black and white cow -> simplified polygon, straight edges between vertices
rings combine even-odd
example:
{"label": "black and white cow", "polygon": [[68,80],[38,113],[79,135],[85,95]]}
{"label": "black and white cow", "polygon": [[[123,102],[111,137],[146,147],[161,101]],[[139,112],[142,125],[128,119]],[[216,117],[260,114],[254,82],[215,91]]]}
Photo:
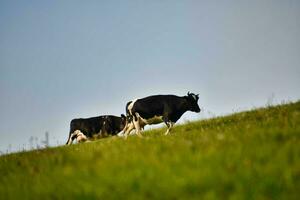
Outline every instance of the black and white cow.
{"label": "black and white cow", "polygon": [[115,135],[122,131],[126,125],[127,120],[126,119],[125,115],[122,114],[121,117],[109,115],[99,116],[98,117],[86,118],[73,119],[70,124],[70,129],[69,136],[68,140],[66,144],[68,145],[72,144],[73,140],[76,138],[77,142],[81,142],[91,138],[103,137],[107,135]]}
{"label": "black and white cow", "polygon": [[127,125],[123,131],[126,138],[130,132],[134,129],[136,129],[137,136],[141,136],[141,128],[148,124],[156,124],[164,122],[167,126],[166,136],[170,131],[179,118],[187,111],[199,113],[200,111],[198,104],[199,95],[197,95],[188,92],[187,96],[180,97],[173,95],[156,95],[134,100],[127,103],[126,107],[127,119]]}

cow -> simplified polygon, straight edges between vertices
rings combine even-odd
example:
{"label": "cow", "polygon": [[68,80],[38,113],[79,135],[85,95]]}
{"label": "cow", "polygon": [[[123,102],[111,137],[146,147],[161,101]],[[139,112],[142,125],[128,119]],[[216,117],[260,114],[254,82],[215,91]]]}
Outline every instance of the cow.
{"label": "cow", "polygon": [[126,112],[127,124],[123,131],[126,138],[133,129],[136,129],[136,134],[141,137],[141,130],[145,125],[158,124],[164,122],[168,128],[164,135],[168,135],[174,125],[185,112],[188,111],[199,113],[201,110],[198,105],[199,94],[195,94],[188,92],[186,96],[181,97],[173,95],[159,95],[149,96],[144,98],[131,101],[126,104]]}
{"label": "cow", "polygon": [[125,115],[122,114],[121,117],[111,115],[97,116],[99,117],[83,118],[75,119],[71,120],[70,127],[69,137],[66,144],[68,145],[72,144],[72,143],[75,138],[78,142],[82,142],[92,138],[104,137],[108,135],[115,135],[122,131],[126,125],[127,121]]}

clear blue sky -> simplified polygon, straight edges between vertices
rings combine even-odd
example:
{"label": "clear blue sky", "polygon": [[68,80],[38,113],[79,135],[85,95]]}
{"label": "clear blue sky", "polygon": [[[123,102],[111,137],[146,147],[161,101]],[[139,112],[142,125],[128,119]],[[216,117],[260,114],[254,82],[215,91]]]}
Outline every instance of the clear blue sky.
{"label": "clear blue sky", "polygon": [[30,136],[44,137],[45,131],[49,131],[51,144],[65,143],[68,133],[70,120],[79,117],[88,117],[106,114],[120,115],[124,110],[126,102],[135,98],[156,94],[171,94],[184,95],[189,91],[200,93],[200,105],[205,111],[199,115],[187,112],[181,120],[209,117],[209,112],[219,115],[263,105],[274,95],[274,101],[279,103],[283,100],[296,100],[300,98],[300,1],[263,0],[245,1],[174,1],[16,1],[2,0],[0,7],[0,150],[5,151],[10,143],[15,150],[27,143]]}

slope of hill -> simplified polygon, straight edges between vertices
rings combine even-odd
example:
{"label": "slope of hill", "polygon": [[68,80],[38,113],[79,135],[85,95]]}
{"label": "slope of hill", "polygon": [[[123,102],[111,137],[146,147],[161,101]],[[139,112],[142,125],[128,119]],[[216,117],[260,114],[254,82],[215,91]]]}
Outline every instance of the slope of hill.
{"label": "slope of hill", "polygon": [[300,102],[238,113],[228,116],[194,122],[175,127],[170,136],[163,136],[165,129],[159,129],[145,132],[142,139],[135,136],[126,139],[114,137],[83,144],[53,148],[42,150],[0,156],[0,193],[1,199],[144,199],[200,199],[254,199],[299,199],[300,183]]}

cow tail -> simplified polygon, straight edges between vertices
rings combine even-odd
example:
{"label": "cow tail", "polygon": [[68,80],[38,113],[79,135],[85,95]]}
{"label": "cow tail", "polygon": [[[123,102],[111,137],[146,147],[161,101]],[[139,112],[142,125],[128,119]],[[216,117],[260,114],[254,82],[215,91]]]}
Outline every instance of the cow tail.
{"label": "cow tail", "polygon": [[129,116],[130,115],[128,107],[132,102],[133,101],[131,101],[127,103],[126,106],[126,116]]}
{"label": "cow tail", "polygon": [[66,144],[67,146],[69,142],[72,138],[71,139],[72,131],[72,125],[73,119],[70,124],[70,128],[68,140],[67,140]]}
{"label": "cow tail", "polygon": [[66,143],[67,146],[69,142],[69,141],[71,138],[71,133],[70,133]]}

